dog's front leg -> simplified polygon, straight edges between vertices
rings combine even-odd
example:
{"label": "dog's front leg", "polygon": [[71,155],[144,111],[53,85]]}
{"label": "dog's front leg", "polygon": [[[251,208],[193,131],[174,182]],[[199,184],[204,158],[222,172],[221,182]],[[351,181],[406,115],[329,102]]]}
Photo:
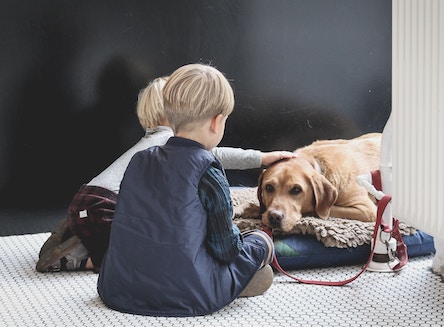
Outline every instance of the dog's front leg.
{"label": "dog's front leg", "polygon": [[255,219],[260,219],[260,207],[256,204],[249,202],[235,206],[234,209],[234,218]]}
{"label": "dog's front leg", "polygon": [[346,206],[341,206],[335,205],[331,208],[330,215],[331,217],[340,218],[350,219],[365,222],[371,222],[376,220],[376,206],[373,205],[371,208],[363,205],[358,205],[354,207]]}

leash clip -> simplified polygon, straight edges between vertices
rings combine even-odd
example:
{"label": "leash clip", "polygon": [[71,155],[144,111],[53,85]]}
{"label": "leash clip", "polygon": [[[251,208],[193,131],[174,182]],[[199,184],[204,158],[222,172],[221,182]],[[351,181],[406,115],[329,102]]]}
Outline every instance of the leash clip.
{"label": "leash clip", "polygon": [[387,254],[390,262],[396,261],[395,260],[395,258],[393,254],[393,250],[391,248],[390,244],[388,240],[386,240],[385,243],[387,250]]}

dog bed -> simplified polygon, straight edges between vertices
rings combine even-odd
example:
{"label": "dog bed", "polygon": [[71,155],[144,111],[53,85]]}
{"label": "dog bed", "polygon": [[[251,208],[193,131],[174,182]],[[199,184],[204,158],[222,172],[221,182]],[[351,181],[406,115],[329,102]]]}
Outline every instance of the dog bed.
{"label": "dog bed", "polygon": [[[279,230],[273,231],[277,259],[283,269],[296,269],[328,267],[362,263],[366,262],[370,253],[370,246],[374,228],[374,223],[357,221],[333,217],[324,220],[314,217],[303,217],[293,228],[289,233],[282,234]],[[245,207],[259,205],[257,198],[257,187],[232,187],[231,192],[235,214],[234,223],[243,231],[261,228],[261,220],[256,217],[249,217],[244,214]],[[409,257],[425,255],[435,252],[433,237],[412,227],[400,222],[400,231],[406,245]]]}

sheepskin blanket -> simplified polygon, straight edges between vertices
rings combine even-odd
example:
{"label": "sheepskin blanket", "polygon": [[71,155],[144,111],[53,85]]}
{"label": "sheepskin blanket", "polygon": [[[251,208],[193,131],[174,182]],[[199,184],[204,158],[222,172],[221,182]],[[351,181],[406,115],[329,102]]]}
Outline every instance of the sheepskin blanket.
{"label": "sheepskin blanket", "polygon": [[[278,230],[273,230],[274,235],[304,234],[313,235],[327,247],[334,247],[341,248],[356,247],[365,244],[370,244],[375,226],[375,222],[363,222],[340,218],[331,217],[325,220],[314,217],[304,217],[298,221],[290,232],[284,233]],[[248,207],[259,205],[257,197],[257,187],[252,188],[232,188],[231,193],[235,213],[234,222],[242,232],[248,230],[261,228],[261,221],[259,217],[248,217]],[[401,222],[400,223],[400,231],[402,235],[410,235],[416,233],[416,229]]]}

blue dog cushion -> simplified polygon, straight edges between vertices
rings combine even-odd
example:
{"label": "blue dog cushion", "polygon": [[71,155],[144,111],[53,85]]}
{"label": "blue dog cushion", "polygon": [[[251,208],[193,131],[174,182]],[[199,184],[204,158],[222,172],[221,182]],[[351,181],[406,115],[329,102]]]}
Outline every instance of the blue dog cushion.
{"label": "blue dog cushion", "polygon": [[[321,219],[314,217],[303,217],[300,221],[296,222],[292,230],[285,234],[274,233],[274,240],[276,251],[276,255],[281,266],[285,269],[299,269],[319,267],[326,267],[365,263],[370,255],[370,245],[374,230],[374,223],[331,217],[327,219]],[[234,223],[243,231],[261,228],[262,223],[258,216],[259,210],[257,196],[257,188],[249,187],[232,187],[231,192],[235,213]],[[435,252],[433,240],[431,236],[413,227],[400,222],[399,226],[401,234],[407,247],[408,256],[411,257],[429,254]]]}
{"label": "blue dog cushion", "polygon": [[[365,263],[369,257],[371,249],[369,244],[365,244],[355,247],[342,248],[332,247],[327,247],[312,235],[286,235],[284,236],[278,236],[274,237],[274,241],[277,259],[283,269],[295,269],[316,268],[338,266]],[[408,257],[413,257],[425,255],[435,252],[433,237],[421,231],[417,231],[414,234],[402,236],[407,249]]]}

